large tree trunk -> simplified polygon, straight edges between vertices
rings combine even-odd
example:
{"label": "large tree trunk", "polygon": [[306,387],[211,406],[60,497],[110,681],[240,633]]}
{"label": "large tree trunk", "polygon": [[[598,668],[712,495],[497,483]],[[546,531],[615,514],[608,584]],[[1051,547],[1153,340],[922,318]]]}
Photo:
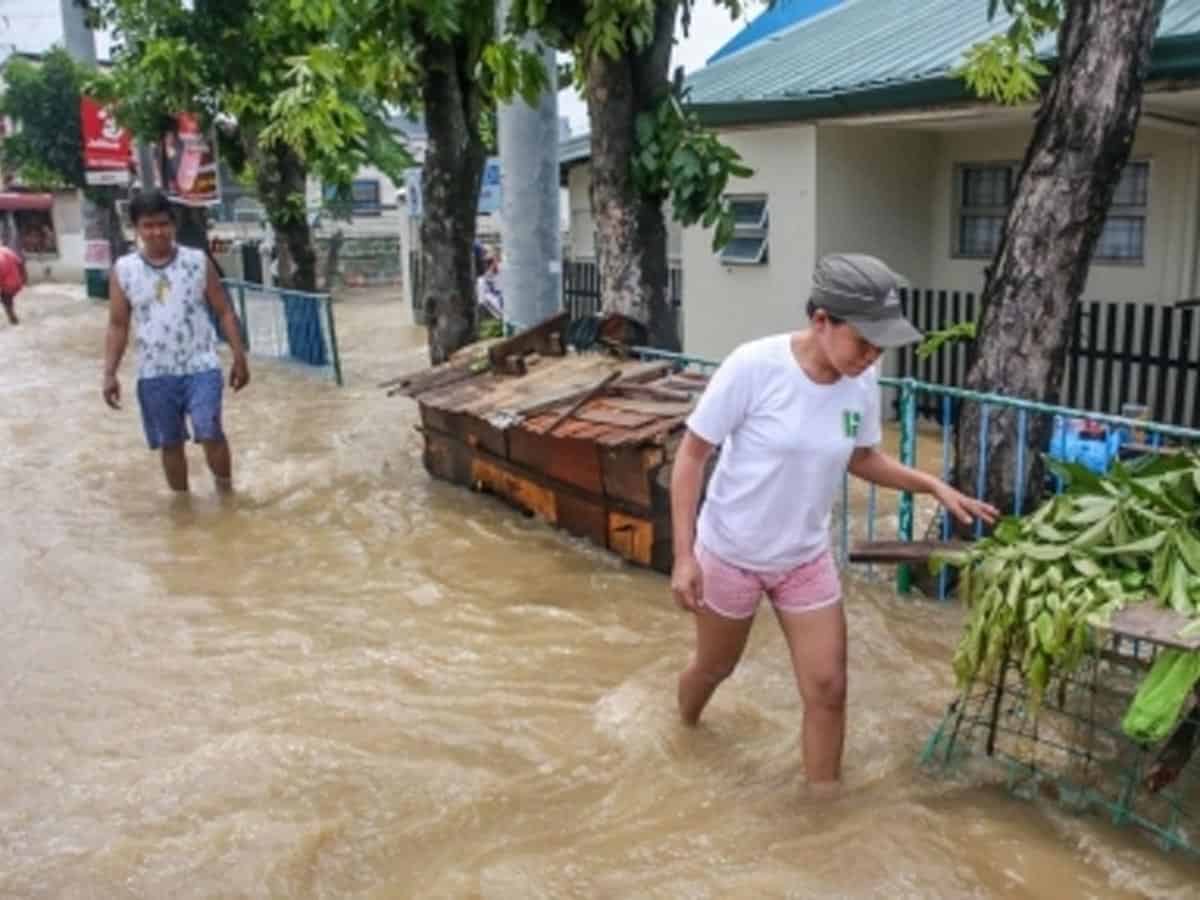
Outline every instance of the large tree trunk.
{"label": "large tree trunk", "polygon": [[476,214],[486,152],[479,128],[482,98],[473,69],[474,58],[464,45],[426,36],[422,42],[424,79],[422,89],[428,140],[423,166],[422,187],[424,208],[421,226],[423,289],[420,305],[425,314],[431,362],[444,362],[453,352],[474,340],[476,321],[475,273],[472,249],[476,233]]}
{"label": "large tree trunk", "polygon": [[[976,360],[967,378],[968,388],[1050,403],[1058,402],[1073,313],[1086,282],[1090,262],[1114,190],[1128,158],[1138,122],[1161,0],[1073,0],[1064,3],[1065,15],[1058,37],[1058,66],[1040,106],[1032,139],[1025,155],[1001,245],[984,288]],[[1006,510],[1012,508],[1019,477],[1025,483],[1025,510],[1040,496],[1044,473],[1039,451],[1046,446],[1052,424],[1046,416],[1030,416],[1023,471],[1017,474],[1018,428],[1016,410],[991,409],[986,449],[986,497]],[[980,405],[965,403],[958,430],[956,480],[963,489],[973,491],[980,475]]]}
{"label": "large tree trunk", "polygon": [[282,287],[309,292],[317,292],[316,253],[307,217],[306,200],[307,172],[303,162],[294,150],[278,141],[261,153],[252,143],[247,146],[248,154],[253,154],[258,195],[275,234],[279,261],[279,279]]}
{"label": "large tree trunk", "polygon": [[180,245],[204,251],[207,247],[207,210],[202,207],[198,207],[181,204],[174,204],[174,218],[176,225],[176,239]]}
{"label": "large tree trunk", "polygon": [[675,316],[670,305],[667,256],[667,232],[663,212],[665,195],[640,193],[633,181],[633,162],[636,149],[636,117],[642,113],[653,113],[670,91],[669,66],[678,2],[670,0],[657,4],[654,41],[641,53],[631,50],[616,59],[598,51],[589,62],[586,97],[591,124],[592,175],[591,200],[598,236],[597,247],[603,311],[624,315],[645,325],[650,345],[676,351],[680,345]]}

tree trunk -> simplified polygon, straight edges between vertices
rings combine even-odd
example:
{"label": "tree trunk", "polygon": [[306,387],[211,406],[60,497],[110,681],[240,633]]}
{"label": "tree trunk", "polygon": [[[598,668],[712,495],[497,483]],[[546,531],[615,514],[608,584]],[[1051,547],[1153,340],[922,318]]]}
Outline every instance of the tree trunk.
{"label": "tree trunk", "polygon": [[316,253],[307,217],[306,200],[307,172],[302,160],[291,148],[282,143],[275,143],[263,152],[251,143],[252,138],[247,136],[247,152],[253,154],[258,195],[275,234],[279,263],[279,280],[282,287],[309,292],[317,292]]}
{"label": "tree trunk", "polygon": [[[1086,282],[1089,266],[1116,185],[1129,156],[1140,113],[1142,94],[1162,0],[1073,0],[1064,4],[1065,16],[1058,35],[1058,67],[1041,102],[1032,139],[1023,162],[1001,244],[984,288],[976,360],[967,377],[968,388],[1050,403],[1058,402],[1073,314]],[[1026,511],[1039,497],[1045,477],[1039,451],[1046,447],[1052,423],[1045,415],[1029,415],[1023,472],[1018,475],[1018,417],[1016,411],[992,408],[984,456],[986,463],[986,497],[1005,510],[1012,509],[1019,477],[1025,484]],[[956,445],[956,484],[973,493],[980,477],[980,405],[964,404]]]}
{"label": "tree trunk", "polygon": [[424,77],[422,92],[428,138],[422,178],[424,208],[421,226],[423,294],[420,305],[425,314],[431,362],[439,363],[475,339],[476,307],[473,248],[476,232],[476,214],[486,152],[479,127],[483,99],[473,71],[475,59],[463,41],[445,41],[425,36],[421,43]]}
{"label": "tree trunk", "polygon": [[663,213],[666,195],[638,193],[633,178],[637,115],[654,112],[670,91],[669,66],[678,2],[668,0],[657,5],[654,40],[642,53],[630,50],[617,59],[598,52],[589,63],[586,97],[591,124],[592,175],[591,201],[598,234],[597,247],[603,311],[624,315],[645,325],[651,346],[674,350],[680,349],[676,320],[669,298],[666,224]]}
{"label": "tree trunk", "polygon": [[174,218],[176,225],[176,240],[180,245],[201,250],[207,249],[207,210],[202,207],[197,207],[180,204],[174,204]]}
{"label": "tree trunk", "polygon": [[331,293],[337,283],[338,273],[338,268],[340,264],[340,253],[344,240],[344,231],[339,227],[330,238],[326,261],[325,290]]}

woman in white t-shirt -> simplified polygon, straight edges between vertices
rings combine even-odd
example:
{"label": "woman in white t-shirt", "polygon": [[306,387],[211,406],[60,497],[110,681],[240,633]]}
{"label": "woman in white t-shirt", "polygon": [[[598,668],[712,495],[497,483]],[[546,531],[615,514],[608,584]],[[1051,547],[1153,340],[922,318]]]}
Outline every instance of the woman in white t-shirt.
{"label": "woman in white t-shirt", "polygon": [[[671,486],[675,558],[671,589],[679,605],[695,614],[697,649],[679,678],[678,701],[683,722],[693,726],[718,685],[732,673],[743,651],[762,593],[771,600],[787,641],[804,708],[803,757],[808,784],[829,789],[839,781],[845,728],[846,628],[838,575],[829,547],[829,520],[835,494],[846,471],[883,487],[932,494],[960,521],[995,520],[997,509],[965,495],[936,478],[902,464],[877,448],[881,437],[880,399],[875,366],[883,350],[919,341],[920,334],[903,316],[897,291],[901,280],[882,262],[866,255],[827,255],[817,263],[808,307],[809,325],[803,331],[764,338],[739,346],[718,369],[687,424],[688,428],[675,459]],[[722,449],[696,522],[705,465],[716,446]]]}

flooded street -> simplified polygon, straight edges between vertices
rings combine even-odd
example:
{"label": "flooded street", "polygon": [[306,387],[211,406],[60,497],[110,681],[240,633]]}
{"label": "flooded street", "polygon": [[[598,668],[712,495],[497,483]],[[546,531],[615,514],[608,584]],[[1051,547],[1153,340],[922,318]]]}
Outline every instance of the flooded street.
{"label": "flooded street", "polygon": [[673,689],[691,643],[690,621],[672,605],[663,576],[641,572],[485,498],[430,479],[421,464],[415,405],[375,389],[375,383],[422,365],[424,338],[399,302],[353,297],[336,307],[347,387],[341,389],[283,365],[252,359],[253,384],[225,402],[239,494],[219,500],[193,446],[191,502],[173,502],[140,432],[131,352],[123,366],[124,410],[107,411],[99,395],[105,309],[47,286],[21,295],[19,328],[0,325],[0,690],[0,897],[7,898],[872,898],[1193,898],[1200,866],[1159,850],[1138,834],[1010,798],[1001,786],[923,775],[916,757],[953,693],[949,662],[960,619],[947,607],[895,600],[886,586],[847,581],[852,670],[845,796],[817,805],[799,792],[799,703],[777,625],[761,615],[743,663],[694,732],[677,725]]}

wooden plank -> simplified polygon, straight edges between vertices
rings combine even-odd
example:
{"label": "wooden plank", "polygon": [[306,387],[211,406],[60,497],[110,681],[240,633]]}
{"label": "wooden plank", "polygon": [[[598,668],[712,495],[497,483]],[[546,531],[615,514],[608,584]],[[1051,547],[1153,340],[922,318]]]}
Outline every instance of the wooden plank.
{"label": "wooden plank", "polygon": [[569,534],[586,539],[599,547],[605,547],[607,535],[607,515],[601,501],[594,502],[560,492],[556,496],[558,525]]}
{"label": "wooden plank", "polygon": [[603,481],[599,449],[592,442],[567,438],[549,437],[522,427],[513,429],[508,434],[508,458],[513,463],[561,482],[574,485],[596,498],[603,497]]}
{"label": "wooden plank", "polygon": [[449,436],[426,430],[424,434],[424,447],[423,460],[426,470],[434,477],[453,483],[465,486],[471,486],[472,462],[473,455],[467,446]]}
{"label": "wooden plank", "polygon": [[552,434],[556,428],[578,411],[588,401],[602,393],[605,389],[621,376],[620,370],[611,373],[577,398],[545,428],[545,433]]}
{"label": "wooden plank", "polygon": [[[536,416],[548,413],[564,404],[572,404],[578,402],[581,398],[586,399],[611,376],[606,376],[598,382],[594,381],[584,386],[575,385],[563,389],[555,394],[538,399],[521,406],[496,410],[488,415],[496,424],[505,427],[512,427],[525,421],[527,427],[533,427],[529,420]],[[558,424],[557,420],[551,420],[536,430],[547,431],[550,424]]]}
{"label": "wooden plank", "polygon": [[479,373],[466,366],[450,366],[441,370],[429,370],[383,384],[389,388],[385,394],[389,397],[400,395],[417,398],[424,393],[474,378]]}
{"label": "wooden plank", "polygon": [[[565,342],[562,336],[569,321],[569,313],[563,312],[507,339],[493,344],[487,351],[489,360],[493,369],[498,372],[511,372],[511,359],[522,359],[526,353],[535,352],[542,356],[562,356],[565,351]],[[522,371],[514,374],[523,374],[523,364]]]}
{"label": "wooden plank", "polygon": [[953,540],[941,541],[909,541],[889,540],[883,541],[862,542],[852,547],[848,555],[849,562],[858,563],[919,563],[928,562],[934,554],[941,552],[952,552],[964,550],[970,547],[970,542]]}
{"label": "wooden plank", "polygon": [[471,481],[476,489],[492,493],[507,500],[519,508],[536,515],[550,524],[557,524],[557,501],[554,491],[495,464],[480,455],[476,455],[472,461]]}
{"label": "wooden plank", "polygon": [[497,456],[507,458],[509,454],[506,432],[496,428],[487,421],[471,416],[462,415],[461,420],[461,438],[472,448],[482,447]]}
{"label": "wooden plank", "polygon": [[619,512],[610,512],[608,519],[608,548],[627,560],[646,567],[651,565],[654,540],[654,529],[651,522],[641,518],[629,516]]}
{"label": "wooden plank", "polygon": [[664,417],[673,417],[690,414],[694,407],[693,403],[685,402],[650,400],[626,399],[618,397],[611,397],[604,400],[605,405],[611,407],[632,412]]}
{"label": "wooden plank", "polygon": [[686,420],[683,416],[670,419],[660,419],[638,429],[622,431],[614,431],[598,439],[600,443],[608,447],[625,445],[658,444],[664,443],[672,432],[681,429],[684,425]]}
{"label": "wooden plank", "polygon": [[457,414],[448,412],[421,403],[420,411],[422,426],[428,431],[437,432],[458,438],[461,442],[464,438],[462,424],[462,417]]}
{"label": "wooden plank", "polygon": [[1154,605],[1154,601],[1148,600],[1127,606],[1113,615],[1108,627],[1103,629],[1123,636],[1190,651],[1200,650],[1200,635],[1187,638],[1179,638],[1179,632],[1193,620],[1174,611]]}
{"label": "wooden plank", "polygon": [[[574,414],[575,419],[598,424],[607,425],[614,428],[625,429],[639,428],[658,420],[657,416],[636,413],[593,404],[584,407]],[[547,432],[553,429],[546,429]]]}
{"label": "wooden plank", "polygon": [[691,403],[693,394],[680,390],[674,390],[654,385],[619,383],[613,387],[612,392],[618,396],[665,401],[680,403]]}
{"label": "wooden plank", "polygon": [[652,506],[651,483],[652,473],[664,462],[665,454],[661,448],[621,447],[604,450],[601,456],[604,494],[611,498],[617,498],[650,512]]}

